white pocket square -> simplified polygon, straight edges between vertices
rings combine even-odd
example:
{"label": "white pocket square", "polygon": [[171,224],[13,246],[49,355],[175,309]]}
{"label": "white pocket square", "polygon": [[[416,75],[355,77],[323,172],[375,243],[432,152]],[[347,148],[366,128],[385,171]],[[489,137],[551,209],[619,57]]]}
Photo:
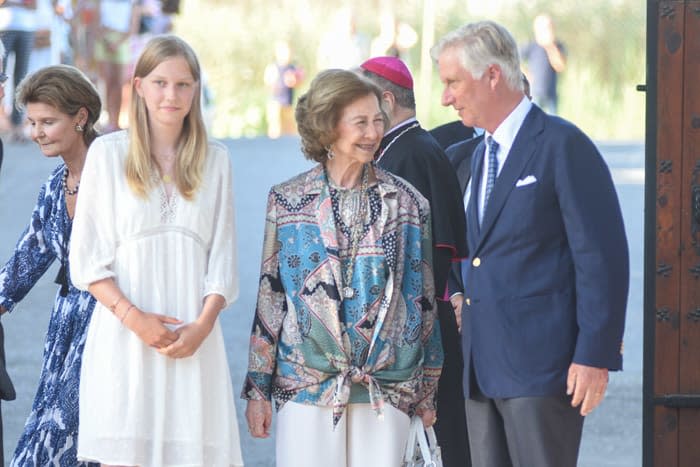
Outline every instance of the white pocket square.
{"label": "white pocket square", "polygon": [[538,181],[534,175],[528,175],[528,176],[524,178],[517,181],[515,187],[520,187],[532,184]]}

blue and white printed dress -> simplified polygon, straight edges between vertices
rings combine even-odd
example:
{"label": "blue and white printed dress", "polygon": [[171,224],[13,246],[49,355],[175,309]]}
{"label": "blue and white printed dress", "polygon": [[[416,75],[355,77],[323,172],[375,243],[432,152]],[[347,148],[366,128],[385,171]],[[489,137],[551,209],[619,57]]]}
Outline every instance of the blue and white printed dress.
{"label": "blue and white printed dress", "polygon": [[76,460],[79,418],[78,399],[81,362],[88,324],[96,302],[90,294],[76,289],[70,280],[68,262],[68,247],[72,223],[67,211],[62,182],[65,164],[56,168],[42,187],[28,227],[21,236],[12,256],[0,271],[0,305],[9,311],[26,295],[55,260],[60,261],[62,266],[57,282],[62,284],[57,294],[50,318],[44,349],[43,362],[38,388],[32,408],[10,465],[14,467],[54,466],[59,467],[88,466]]}

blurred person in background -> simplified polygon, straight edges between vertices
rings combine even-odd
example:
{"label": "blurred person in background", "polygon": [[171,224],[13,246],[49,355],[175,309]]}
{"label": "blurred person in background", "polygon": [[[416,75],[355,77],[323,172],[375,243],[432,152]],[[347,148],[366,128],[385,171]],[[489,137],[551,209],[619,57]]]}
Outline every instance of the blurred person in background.
{"label": "blurred person in background", "polygon": [[386,118],[380,106],[381,92],[373,83],[351,71],[329,69],[318,74],[296,106],[296,118],[305,156],[319,163],[314,168],[270,189],[268,201],[257,306],[251,335],[249,362],[242,397],[248,400],[246,417],[252,437],[268,438],[272,420],[272,398],[277,403],[276,460],[277,467],[328,467],[400,466],[403,460],[411,416],[416,412],[427,426],[435,421],[435,392],[442,365],[442,352],[435,306],[431,262],[430,208],[424,197],[407,182],[371,164],[385,129]]}
{"label": "blurred person in background", "polygon": [[437,393],[437,421],[435,428],[445,467],[464,467],[469,465],[469,456],[466,419],[463,410],[455,410],[464,406],[464,398],[461,384],[463,366],[459,335],[456,317],[446,295],[447,278],[453,261],[459,261],[467,256],[465,232],[465,217],[459,185],[454,171],[443,150],[435,139],[422,128],[416,117],[416,108],[412,75],[403,61],[394,57],[375,57],[364,62],[360,67],[362,74],[376,84],[382,92],[382,105],[389,118],[389,129],[382,139],[376,157],[376,163],[379,167],[403,178],[416,188],[429,201],[432,223],[432,268],[444,358],[444,362]]}
{"label": "blurred person in background", "polygon": [[528,43],[520,49],[520,54],[526,67],[526,72],[531,83],[533,101],[544,110],[552,114],[556,114],[558,109],[558,92],[557,87],[558,75],[566,69],[566,50],[562,42],[556,38],[552,19],[547,14],[541,14],[536,16],[533,22],[534,41]]}
{"label": "blurred person in background", "polygon": [[[0,38],[5,46],[5,54],[3,58],[3,73],[13,75],[12,86],[13,91],[28,72],[29,59],[34,45],[34,39],[37,26],[37,0],[0,0]],[[11,108],[10,121],[11,141],[23,143],[30,140],[24,135],[23,114],[16,105],[15,106],[14,91],[8,102]],[[14,58],[14,67],[11,73],[8,73],[8,57],[11,53]]]}
{"label": "blurred person in background", "polygon": [[141,35],[146,34],[154,35],[170,33],[173,28],[172,13],[163,10],[164,2],[161,0],[140,0],[141,4],[140,12],[139,29],[138,33]]}
{"label": "blurred person in background", "polygon": [[58,63],[74,65],[74,52],[70,41],[71,32],[71,27],[74,17],[73,0],[52,0],[54,12],[52,27],[52,40],[51,44],[52,50],[53,63]]}
{"label": "blurred person in background", "polygon": [[58,260],[61,266],[56,281],[59,286],[51,312],[44,348],[44,354],[37,392],[10,465],[16,467],[31,465],[87,465],[76,461],[76,450],[78,427],[78,399],[82,354],[88,325],[95,303],[90,294],[79,290],[73,285],[69,272],[69,243],[82,172],[89,146],[97,136],[95,125],[100,114],[101,104],[97,90],[83,73],[70,66],[61,65],[44,68],[27,76],[17,89],[17,101],[26,111],[32,138],[46,157],[61,159],[61,163],[56,167],[42,187],[28,226],[22,234],[11,257],[0,271],[0,313],[10,312],[21,301],[53,263]]}
{"label": "blurred person in background", "polygon": [[389,56],[400,58],[406,63],[408,60],[408,52],[418,42],[418,35],[415,30],[408,23],[398,20],[393,12],[389,9],[385,9],[379,16],[380,33],[372,40],[370,50],[370,57]]}
{"label": "blurred person in background", "polygon": [[98,6],[98,14],[97,21],[98,27],[96,41],[94,48],[95,58],[99,65],[101,79],[104,85],[105,95],[105,105],[108,119],[104,127],[104,132],[109,133],[120,129],[120,117],[122,102],[122,85],[128,80],[127,76],[128,66],[131,61],[131,38],[138,33],[140,16],[140,6],[133,0],[100,0]]}
{"label": "blurred person in background", "polygon": [[345,6],[338,9],[329,17],[328,29],[321,35],[318,49],[317,66],[318,70],[337,68],[346,70],[357,66],[369,56],[370,50],[370,39],[365,33],[358,31],[355,11],[350,7]]}
{"label": "blurred person in background", "polygon": [[77,67],[82,70],[95,82],[99,82],[99,71],[94,52],[98,35],[100,31],[97,19],[99,7],[98,0],[78,0],[73,4],[71,0],[71,9],[66,8],[66,18],[69,23],[69,42],[71,46],[72,56],[72,63]]}
{"label": "blurred person in background", "polygon": [[268,126],[268,137],[273,139],[283,135],[292,135],[296,133],[293,111],[294,92],[304,79],[304,70],[292,63],[290,45],[285,41],[276,41],[275,46],[275,61],[267,65],[264,72],[264,82],[270,92],[270,96],[268,100],[266,114]]}
{"label": "blurred person in background", "polygon": [[53,32],[54,17],[56,16],[54,5],[54,0],[37,0],[36,19],[36,28],[33,45],[28,64],[28,74],[46,66],[59,64],[58,58],[54,56],[52,46],[54,41]]}
{"label": "blurred person in background", "polygon": [[242,462],[229,367],[218,315],[239,296],[233,193],[233,176],[228,152],[222,144],[208,140],[201,112],[201,67],[193,49],[175,35],[160,35],[150,40],[136,64],[132,85],[129,131],[118,131],[99,138],[91,146],[84,171],[83,194],[77,206],[70,252],[72,280],[82,290],[88,290],[98,301],[86,338],[80,389],[80,425],[77,458],[115,466],[181,466],[242,467]]}

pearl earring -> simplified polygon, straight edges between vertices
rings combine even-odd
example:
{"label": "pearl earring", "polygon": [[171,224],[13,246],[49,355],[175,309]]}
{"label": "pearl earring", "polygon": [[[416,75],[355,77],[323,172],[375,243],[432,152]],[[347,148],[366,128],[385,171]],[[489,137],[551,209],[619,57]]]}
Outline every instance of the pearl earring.
{"label": "pearl earring", "polygon": [[75,126],[75,130],[78,132],[83,132],[83,128],[80,124],[76,124]]}

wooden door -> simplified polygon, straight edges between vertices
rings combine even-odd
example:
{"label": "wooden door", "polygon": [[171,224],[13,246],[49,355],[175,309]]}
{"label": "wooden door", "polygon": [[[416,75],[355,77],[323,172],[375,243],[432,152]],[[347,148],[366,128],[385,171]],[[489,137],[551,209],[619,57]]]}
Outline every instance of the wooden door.
{"label": "wooden door", "polygon": [[652,0],[648,2],[646,159],[645,280],[644,424],[644,467],[700,467],[700,0],[670,1]]}

